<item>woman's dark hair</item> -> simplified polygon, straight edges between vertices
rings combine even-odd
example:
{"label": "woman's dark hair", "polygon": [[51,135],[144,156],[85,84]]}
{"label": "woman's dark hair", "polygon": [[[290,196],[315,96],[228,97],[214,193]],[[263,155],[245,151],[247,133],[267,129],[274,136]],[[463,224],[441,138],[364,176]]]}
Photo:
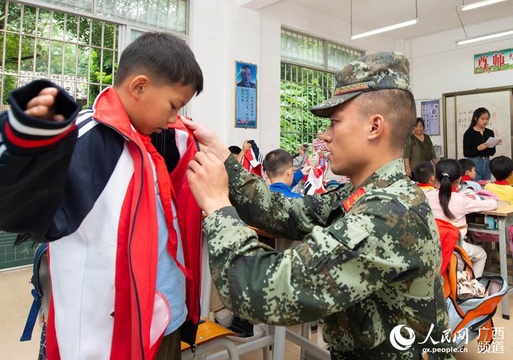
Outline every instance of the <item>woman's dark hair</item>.
{"label": "woman's dark hair", "polygon": [[458,161],[454,159],[441,159],[436,165],[435,172],[435,176],[439,183],[439,199],[443,212],[446,217],[450,219],[454,219],[455,217],[450,210],[449,207],[452,191],[452,183],[461,177],[461,167]]}
{"label": "woman's dark hair", "polygon": [[422,117],[418,117],[416,118],[415,127],[416,127],[420,122],[425,129],[425,123]]}
{"label": "woman's dark hair", "polygon": [[472,116],[471,125],[470,123],[469,129],[473,128],[476,124],[478,119],[484,114],[487,113],[489,117],[490,115],[489,111],[485,108],[484,107],[480,107],[475,110]]}

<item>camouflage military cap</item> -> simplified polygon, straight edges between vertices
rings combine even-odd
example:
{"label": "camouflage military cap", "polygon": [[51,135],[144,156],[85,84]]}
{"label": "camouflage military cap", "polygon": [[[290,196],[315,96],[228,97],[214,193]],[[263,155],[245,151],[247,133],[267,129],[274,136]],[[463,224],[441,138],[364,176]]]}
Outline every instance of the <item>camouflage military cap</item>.
{"label": "camouflage military cap", "polygon": [[335,74],[336,85],[332,97],[319,105],[311,108],[312,113],[321,117],[329,117],[335,107],[359,95],[364,92],[385,89],[401,89],[411,92],[409,73],[409,61],[404,55],[394,52],[381,52],[364,56],[348,64],[340,71]]}

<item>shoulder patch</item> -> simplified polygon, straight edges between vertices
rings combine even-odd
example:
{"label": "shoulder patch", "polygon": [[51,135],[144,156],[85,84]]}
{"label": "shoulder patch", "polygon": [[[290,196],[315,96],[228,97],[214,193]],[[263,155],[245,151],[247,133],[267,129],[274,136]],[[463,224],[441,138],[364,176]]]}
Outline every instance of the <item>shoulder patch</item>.
{"label": "shoulder patch", "polygon": [[352,195],[342,202],[342,204],[347,213],[351,208],[356,202],[356,201],[364,195],[366,194],[365,189],[361,188],[360,187],[357,191],[352,194]]}

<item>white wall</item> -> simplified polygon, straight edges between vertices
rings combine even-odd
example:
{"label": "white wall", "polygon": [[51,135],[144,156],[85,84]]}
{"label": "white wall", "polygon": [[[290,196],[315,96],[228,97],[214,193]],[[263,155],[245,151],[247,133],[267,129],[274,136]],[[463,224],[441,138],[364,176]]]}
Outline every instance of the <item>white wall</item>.
{"label": "white wall", "polygon": [[[215,130],[228,145],[240,145],[244,139],[254,139],[264,153],[279,147],[280,93],[280,32],[282,26],[362,49],[368,52],[397,50],[411,58],[412,82],[415,99],[440,99],[443,93],[509,85],[513,85],[513,71],[473,75],[473,54],[513,47],[512,38],[463,46],[455,45],[455,41],[465,37],[462,28],[411,40],[395,41],[385,36],[375,36],[354,41],[350,40],[350,24],[308,8],[286,1],[278,1],[272,5],[261,8],[255,1],[219,0],[192,0],[190,42],[205,75],[205,90],[191,104],[191,115],[195,120],[206,124]],[[258,66],[258,129],[240,129],[234,127],[235,60],[253,63]],[[510,28],[513,21],[512,17],[466,28],[469,36]],[[443,144],[442,136],[434,136],[434,144]],[[259,11],[239,4],[250,3]],[[262,1],[267,4],[274,2],[269,0]]]}
{"label": "white wall", "polygon": [[[466,45],[456,45],[455,41],[466,38],[462,28],[407,41],[406,47],[411,57],[412,80],[414,96],[418,99],[433,99],[442,98],[442,94],[446,93],[485,88],[505,86],[513,86],[513,71],[505,71],[483,74],[474,74],[474,55],[513,47],[513,39],[509,37]],[[513,17],[465,28],[469,37],[511,28]],[[443,136],[432,136],[434,143],[443,145]],[[443,134],[443,124],[441,120],[440,125]],[[448,143],[455,140],[448,139]],[[476,104],[476,108],[481,105]],[[440,116],[442,121],[442,112]]]}
{"label": "white wall", "polygon": [[[192,101],[190,113],[194,120],[205,124],[214,129],[228,145],[241,145],[244,139],[254,139],[264,153],[279,147],[280,117],[280,73],[281,27],[283,26],[352,46],[371,52],[381,50],[402,50],[402,42],[396,42],[384,36],[379,36],[352,42],[349,38],[351,25],[340,20],[298,5],[287,2],[281,2],[264,8],[259,11],[239,6],[236,0],[192,0],[191,15],[190,43],[203,70],[205,78],[205,91]],[[235,73],[235,60],[258,64],[258,129],[240,129],[234,127]]]}

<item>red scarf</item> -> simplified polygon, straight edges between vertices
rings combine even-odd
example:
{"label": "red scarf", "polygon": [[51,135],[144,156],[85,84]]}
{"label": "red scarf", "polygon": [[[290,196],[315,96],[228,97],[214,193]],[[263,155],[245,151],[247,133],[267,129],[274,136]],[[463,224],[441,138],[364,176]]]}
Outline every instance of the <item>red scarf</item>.
{"label": "red scarf", "polygon": [[496,180],[494,183],[494,184],[501,185],[510,185],[507,180]]}
{"label": "red scarf", "polygon": [[151,137],[149,136],[140,134],[140,137],[144,144],[146,149],[150,155],[155,167],[160,197],[165,215],[168,232],[168,240],[167,247],[171,256],[181,271],[187,276],[187,271],[183,265],[178,261],[176,257],[178,245],[178,240],[176,230],[173,221],[174,215],[172,209],[172,201],[174,200],[176,205],[174,193],[165,161],[155,148],[151,142]]}
{"label": "red scarf", "polygon": [[461,178],[462,181],[472,181],[472,179],[467,175],[463,175]]}

